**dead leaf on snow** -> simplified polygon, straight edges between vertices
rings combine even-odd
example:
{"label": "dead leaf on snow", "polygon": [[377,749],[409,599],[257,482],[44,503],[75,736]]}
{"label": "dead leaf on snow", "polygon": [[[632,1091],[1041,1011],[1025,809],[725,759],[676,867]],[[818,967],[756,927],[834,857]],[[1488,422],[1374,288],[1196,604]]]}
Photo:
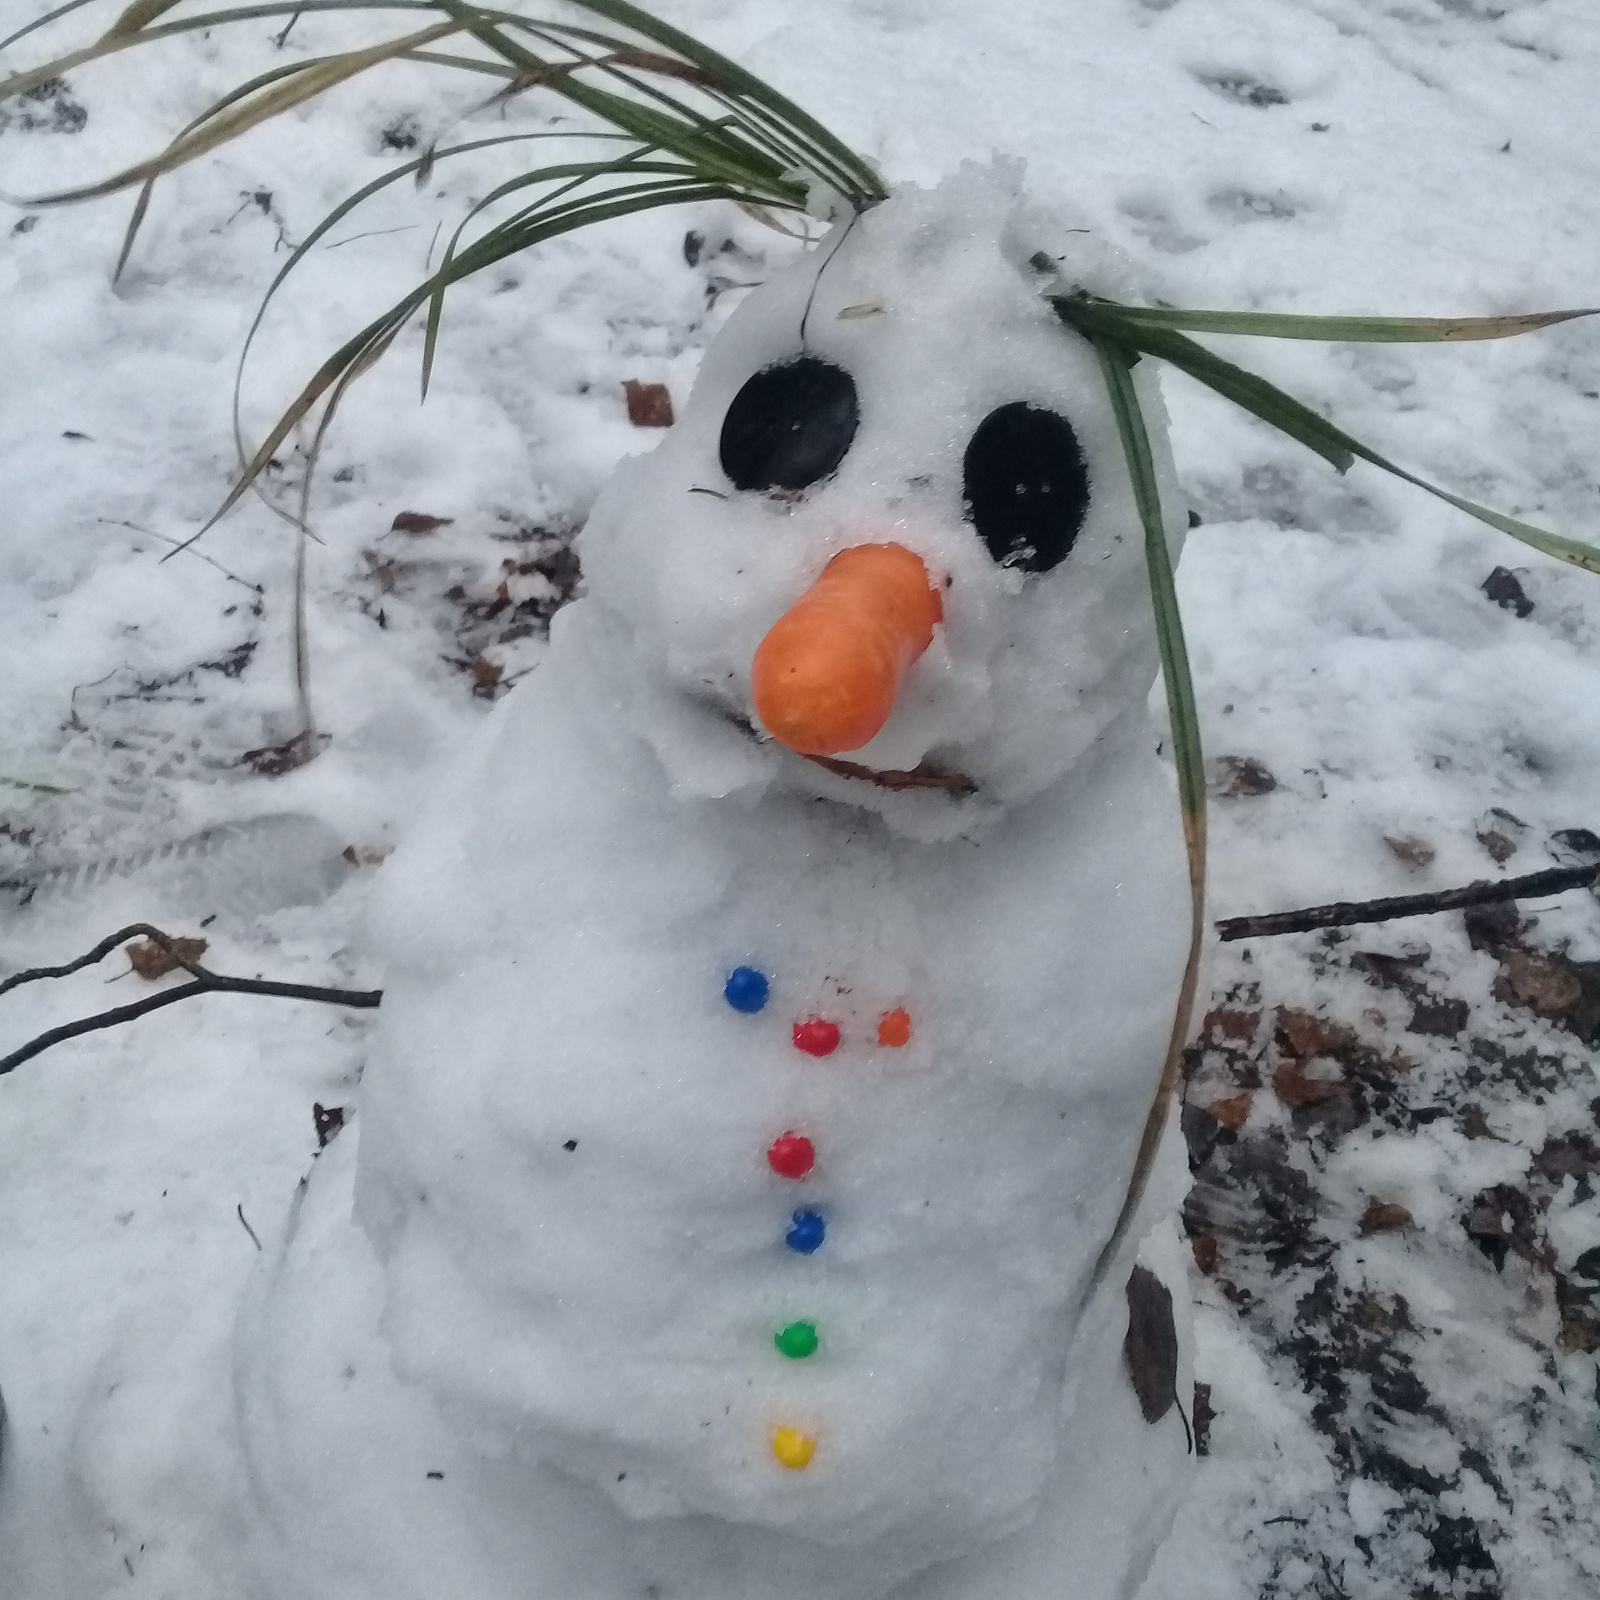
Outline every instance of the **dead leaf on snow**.
{"label": "dead leaf on snow", "polygon": [[1510,948],[1501,954],[1501,971],[1493,986],[1494,997],[1506,1003],[1521,1006],[1550,1021],[1563,1021],[1576,1009],[1583,997],[1583,985],[1578,975],[1560,958]]}
{"label": "dead leaf on snow", "polygon": [[1171,1293],[1151,1270],[1135,1265],[1126,1288],[1130,1320],[1123,1347],[1124,1361],[1138,1397],[1144,1421],[1152,1424],[1158,1422],[1177,1400],[1178,1347]]}
{"label": "dead leaf on snow", "polygon": [[1282,1063],[1275,1069],[1272,1082],[1275,1093],[1283,1103],[1297,1109],[1325,1104],[1348,1093],[1348,1086],[1342,1078],[1311,1078],[1298,1061],[1290,1060]]}
{"label": "dead leaf on snow", "polygon": [[1418,836],[1410,835],[1397,837],[1385,835],[1384,842],[1397,859],[1409,866],[1421,868],[1431,864],[1436,855],[1435,846]]}
{"label": "dead leaf on snow", "polygon": [[1412,1215],[1406,1207],[1394,1202],[1386,1202],[1371,1198],[1360,1221],[1360,1232],[1364,1235],[1398,1230],[1410,1226],[1413,1220]]}
{"label": "dead leaf on snow", "polygon": [[1249,1119],[1253,1096],[1247,1092],[1213,1101],[1206,1108],[1214,1119],[1225,1127],[1237,1132]]}
{"label": "dead leaf on snow", "polygon": [[137,975],[147,980],[154,980],[180,968],[183,961],[198,962],[207,951],[207,941],[202,938],[175,937],[169,948],[147,938],[127,947],[131,968]]}
{"label": "dead leaf on snow", "polygon": [[391,524],[390,532],[400,532],[416,536],[428,535],[443,527],[453,525],[454,518],[436,516],[409,510],[398,513]]}
{"label": "dead leaf on snow", "polygon": [[673,426],[674,416],[670,392],[665,384],[629,379],[624,384],[629,422],[636,427],[667,428]]}
{"label": "dead leaf on snow", "polygon": [[1224,798],[1257,797],[1271,792],[1278,786],[1276,778],[1265,765],[1256,758],[1222,755],[1210,763],[1210,776],[1212,793]]}

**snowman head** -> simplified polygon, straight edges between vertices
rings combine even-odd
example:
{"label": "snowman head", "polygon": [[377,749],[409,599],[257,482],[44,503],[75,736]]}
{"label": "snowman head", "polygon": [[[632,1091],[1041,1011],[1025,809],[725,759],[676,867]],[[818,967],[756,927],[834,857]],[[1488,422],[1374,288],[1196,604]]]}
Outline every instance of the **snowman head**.
{"label": "snowman head", "polygon": [[[654,453],[625,462],[597,505],[582,542],[592,599],[613,625],[612,669],[620,700],[681,791],[714,795],[780,784],[883,813],[896,828],[922,838],[949,837],[1039,792],[1067,773],[1120,715],[1141,712],[1157,669],[1140,529],[1117,430],[1093,348],[1060,322],[1040,292],[1064,284],[1129,298],[1126,267],[1107,244],[1024,201],[1019,164],[965,168],[932,190],[908,188],[838,227],[812,252],[749,295],[711,347],[683,417]],[[1137,373],[1176,556],[1182,526],[1159,398],[1148,375]],[[1057,269],[1041,277],[1041,251]]]}

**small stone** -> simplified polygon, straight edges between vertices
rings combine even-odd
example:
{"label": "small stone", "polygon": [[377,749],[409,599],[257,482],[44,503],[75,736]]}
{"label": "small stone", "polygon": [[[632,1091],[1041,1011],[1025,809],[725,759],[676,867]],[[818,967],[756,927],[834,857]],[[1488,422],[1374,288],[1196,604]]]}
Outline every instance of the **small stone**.
{"label": "small stone", "polygon": [[1519,618],[1525,618],[1533,613],[1534,607],[1515,572],[1503,566],[1496,566],[1480,587],[1482,592],[1492,601],[1503,609],[1511,611]]}

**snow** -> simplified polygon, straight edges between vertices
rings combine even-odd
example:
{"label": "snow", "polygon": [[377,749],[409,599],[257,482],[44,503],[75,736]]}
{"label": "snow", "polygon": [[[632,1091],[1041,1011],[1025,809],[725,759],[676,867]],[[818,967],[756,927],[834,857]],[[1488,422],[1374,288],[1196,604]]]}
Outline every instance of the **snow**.
{"label": "snow", "polygon": [[[314,508],[311,688],[328,747],[310,767],[269,782],[238,760],[295,732],[289,676],[292,540],[259,503],[235,513],[192,553],[159,562],[219,501],[233,464],[226,420],[233,357],[282,252],[342,195],[398,159],[382,136],[448,120],[432,80],[398,67],[166,181],[121,288],[107,287],[126,212],[118,202],[53,213],[0,238],[4,355],[3,619],[9,691],[0,705],[0,769],[6,788],[5,874],[134,854],[227,823],[292,813],[375,855],[408,834],[425,791],[463,759],[487,702],[459,665],[479,655],[539,683],[540,629],[511,640],[492,606],[504,568],[546,559],[588,512],[615,459],[655,442],[626,425],[623,379],[665,381],[683,407],[699,355],[746,283],[766,277],[794,248],[730,208],[639,219],[541,249],[458,294],[429,403],[418,409],[403,347],[353,394],[331,439]],[[1197,1278],[1197,1377],[1212,1388],[1211,1451],[1147,1595],[1593,1593],[1594,1357],[1571,1339],[1596,1212],[1573,1133],[1593,1137],[1593,1058],[1573,1033],[1495,995],[1506,964],[1442,916],[1326,943],[1307,937],[1214,951],[1211,994],[1260,1017],[1247,1044],[1201,1051],[1190,1106],[1248,1092],[1249,1121],[1192,1147],[1204,1197],[1227,1197],[1218,1274]],[[667,9],[814,111],[897,180],[930,183],[996,149],[1027,158],[1029,189],[1087,215],[1129,253],[1146,291],[1189,304],[1431,313],[1579,305],[1593,300],[1591,103],[1600,27],[1584,4],[1083,4],[814,4],[801,19],[756,0],[696,0]],[[1209,750],[1261,761],[1277,787],[1214,802],[1212,901],[1219,915],[1436,887],[1547,865],[1552,830],[1594,827],[1597,597],[1590,577],[1558,567],[1363,467],[1343,478],[1170,374],[1163,377],[1184,497],[1203,515],[1180,572]],[[200,1593],[247,1530],[225,1520],[233,1323],[259,1258],[236,1205],[271,1251],[316,1145],[309,1105],[353,1104],[371,1024],[362,1014],[219,995],[56,1048],[5,1078],[0,1375],[12,1421],[0,1502],[0,1590],[21,1596]],[[1407,464],[1489,503],[1592,537],[1600,335],[1582,323],[1511,344],[1463,348],[1228,346]],[[5,915],[6,966],[65,960],[135,916],[207,934],[217,969],[365,988],[385,980],[360,920],[387,867],[355,866],[320,904],[246,908],[223,853],[184,886],[154,867]],[[89,114],[0,132],[0,187],[18,194],[98,175],[159,143],[232,82],[280,60],[272,23],[143,56],[73,75],[69,93]],[[441,167],[425,203],[397,184],[281,297],[246,390],[252,438],[326,350],[420,275],[435,227],[509,169]],[[1277,1097],[1281,1007],[1330,1017],[1414,1064],[1383,1105],[1309,1115]],[[9,1039],[103,1007],[106,969],[6,995]],[[1468,1005],[1460,1035],[1414,1032],[1414,996],[1351,963],[1358,952],[1397,956],[1429,993]],[[1583,962],[1600,956],[1593,900],[1541,903],[1533,943]],[[1462,1220],[1491,1189],[1530,1195],[1528,1216],[1498,1272]],[[451,1459],[444,1480],[381,1475],[391,1517],[471,1493]],[[372,1279],[307,1285],[302,1303],[352,1307],[328,1338],[359,1340]],[[1491,805],[1528,825],[1516,855],[1499,867],[1476,838]],[[1519,618],[1479,592],[1493,566],[1514,567],[1535,609]],[[282,48],[310,53],[350,37],[348,25],[304,16]],[[1405,1204],[1412,1228],[1362,1236],[1368,1200]],[[431,536],[387,531],[407,508],[456,519]],[[363,1459],[326,1389],[326,1449]],[[531,132],[556,108],[530,95],[506,120]],[[1407,863],[1383,839],[1424,838],[1433,859]],[[324,1566],[298,1592],[341,1592]]]}

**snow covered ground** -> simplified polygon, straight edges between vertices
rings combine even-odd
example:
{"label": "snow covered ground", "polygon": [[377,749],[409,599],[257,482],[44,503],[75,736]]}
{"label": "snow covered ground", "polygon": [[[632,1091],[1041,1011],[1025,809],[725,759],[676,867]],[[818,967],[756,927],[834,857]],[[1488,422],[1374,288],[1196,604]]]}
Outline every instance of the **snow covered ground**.
{"label": "snow covered ground", "polygon": [[[378,985],[358,927],[379,860],[503,683],[537,666],[544,621],[574,579],[565,548],[614,460],[655,440],[627,422],[625,380],[665,382],[679,401],[728,305],[795,247],[728,207],[656,215],[553,244],[457,292],[428,405],[416,406],[413,337],[353,393],[329,442],[315,500],[309,619],[320,758],[275,779],[244,757],[293,735],[291,533],[257,500],[170,561],[227,489],[232,361],[286,244],[473,101],[417,69],[394,67],[165,181],[120,287],[109,287],[128,202],[0,216],[0,612],[8,690],[0,703],[0,879],[34,879],[47,864],[127,859],[222,823],[254,823],[193,858],[52,887],[0,916],[4,969],[66,960],[135,918],[206,936],[217,969],[323,984]],[[1526,910],[1536,927],[1445,917],[1218,949],[1188,1096],[1201,1381],[1214,1417],[1196,1494],[1149,1582],[1147,1600],[1416,1595],[1460,1600],[1600,1593],[1598,1315],[1600,906],[1581,893]],[[1299,0],[859,1],[675,0],[665,12],[774,81],[898,179],[933,180],[968,156],[1024,155],[1034,187],[1086,206],[1178,303],[1292,310],[1474,313],[1595,303],[1600,20],[1585,0]],[[1212,905],[1219,916],[1440,887],[1566,861],[1600,825],[1600,586],[1367,469],[1338,480],[1316,459],[1169,376],[1177,462],[1201,526],[1180,573],[1209,748],[1218,761]],[[59,1047],[0,1081],[0,1379],[12,1421],[0,1498],[0,1594],[19,1597],[205,1594],[210,1531],[193,1521],[227,1416],[228,1337],[246,1279],[318,1145],[311,1109],[353,1102],[369,1014],[219,995]],[[1587,538],[1600,531],[1600,329],[1581,323],[1498,347],[1248,347],[1246,357],[1404,463],[1477,498]],[[79,72],[58,94],[0,106],[0,190],[23,195],[100,175],[150,150],[249,72],[353,37],[349,23],[256,24]],[[326,351],[420,276],[437,239],[506,164],[396,186],[311,255],[275,310],[246,385],[246,428],[256,437]],[[2,1049],[143,985],[106,967],[4,996]],[[562,109],[531,95],[504,115],[529,130]],[[1481,586],[1507,566],[1531,608]],[[451,520],[422,533],[392,527],[401,512]],[[0,32],[31,14],[6,0]]]}

